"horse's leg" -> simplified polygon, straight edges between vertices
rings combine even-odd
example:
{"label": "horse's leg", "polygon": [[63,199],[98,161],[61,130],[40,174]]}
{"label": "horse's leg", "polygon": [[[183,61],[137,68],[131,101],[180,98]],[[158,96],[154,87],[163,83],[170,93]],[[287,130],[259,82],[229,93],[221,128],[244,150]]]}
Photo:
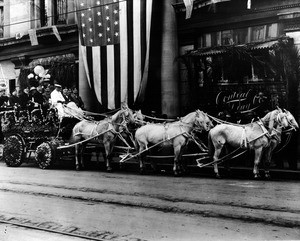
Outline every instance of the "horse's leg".
{"label": "horse's leg", "polygon": [[81,154],[80,157],[80,164],[82,169],[86,168],[85,167],[84,162],[84,154],[86,147],[86,142],[81,144],[80,153]]}
{"label": "horse's leg", "polygon": [[114,146],[112,142],[114,141],[107,141],[104,143],[106,158],[106,170],[109,172],[113,171],[112,170],[111,164],[112,156],[112,152],[113,146]]}
{"label": "horse's leg", "polygon": [[[140,174],[145,174],[145,166],[144,161],[145,153],[143,153],[138,156],[140,170]],[[146,144],[139,142],[138,141],[139,149],[139,153],[143,152],[146,149],[148,149]]]}
{"label": "horse's leg", "polygon": [[[213,160],[216,161],[218,160],[222,150],[222,147],[216,148],[218,147],[215,147],[215,151],[214,153]],[[216,178],[220,178],[220,176],[218,170],[218,164],[216,163],[214,163],[214,171]]]}
{"label": "horse's leg", "polygon": [[175,177],[180,176],[180,168],[181,152],[181,147],[182,146],[178,145],[174,147],[174,162],[173,169],[174,175]]}
{"label": "horse's leg", "polygon": [[260,162],[262,154],[263,147],[260,147],[256,149],[255,149],[254,153],[255,151],[254,166],[253,170],[254,178],[256,179],[260,178],[259,170],[258,166]]}
{"label": "horse's leg", "polygon": [[79,160],[79,145],[75,145],[74,149],[75,147],[75,166],[77,171],[81,170],[80,169]]}
{"label": "horse's leg", "polygon": [[269,170],[271,163],[272,155],[273,151],[277,145],[278,143],[276,141],[272,140],[270,142],[270,146],[265,149],[264,151],[265,151],[264,155],[265,155],[264,161],[265,177],[266,179],[270,179],[271,178]]}
{"label": "horse's leg", "polygon": [[96,146],[95,149],[96,159],[96,163],[99,167],[100,163],[100,152],[101,152],[100,148]]}

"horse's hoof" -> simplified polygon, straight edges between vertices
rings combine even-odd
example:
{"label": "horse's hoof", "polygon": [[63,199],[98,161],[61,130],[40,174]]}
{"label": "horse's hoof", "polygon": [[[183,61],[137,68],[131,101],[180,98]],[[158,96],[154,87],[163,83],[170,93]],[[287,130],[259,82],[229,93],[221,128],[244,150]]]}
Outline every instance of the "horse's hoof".
{"label": "horse's hoof", "polygon": [[255,180],[259,180],[261,177],[259,174],[255,174],[254,177]]}
{"label": "horse's hoof", "polygon": [[145,169],[144,168],[140,168],[140,172],[139,170],[140,175],[144,175],[145,173]]}
{"label": "horse's hoof", "polygon": [[76,171],[80,171],[80,166],[78,165],[76,165]]}
{"label": "horse's hoof", "polygon": [[181,173],[178,171],[174,171],[174,177],[181,177]]}
{"label": "horse's hoof", "polygon": [[112,168],[111,167],[107,167],[107,172],[111,173],[112,172]]}
{"label": "horse's hoof", "polygon": [[272,179],[271,178],[270,174],[268,173],[265,174],[265,179],[268,180]]}
{"label": "horse's hoof", "polygon": [[219,173],[218,173],[216,175],[215,173],[215,177],[218,179],[221,179],[221,177]]}

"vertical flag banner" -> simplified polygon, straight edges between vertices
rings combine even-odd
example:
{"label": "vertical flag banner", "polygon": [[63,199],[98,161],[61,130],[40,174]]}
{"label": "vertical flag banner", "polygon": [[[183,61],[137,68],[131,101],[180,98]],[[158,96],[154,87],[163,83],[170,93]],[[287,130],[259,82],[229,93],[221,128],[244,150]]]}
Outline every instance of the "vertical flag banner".
{"label": "vertical flag banner", "polygon": [[81,45],[79,47],[83,54],[84,60],[83,60],[90,86],[95,93],[99,102],[105,107],[109,109],[119,108],[121,103],[125,101],[130,105],[133,105],[135,101],[145,91],[141,91],[147,82],[149,54],[149,50],[152,9],[152,0],[76,0],[77,19],[79,28]]}
{"label": "vertical flag banner", "polygon": [[251,9],[251,0],[247,0],[247,9]]}
{"label": "vertical flag banner", "polygon": [[191,17],[191,16],[193,8],[193,0],[184,0],[184,4],[186,8],[186,19],[192,18]]}

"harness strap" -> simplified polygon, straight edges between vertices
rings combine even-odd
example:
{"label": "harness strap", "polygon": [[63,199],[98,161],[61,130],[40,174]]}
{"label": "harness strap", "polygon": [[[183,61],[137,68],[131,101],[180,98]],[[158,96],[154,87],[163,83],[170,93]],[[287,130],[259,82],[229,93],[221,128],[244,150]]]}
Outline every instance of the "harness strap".
{"label": "harness strap", "polygon": [[240,147],[243,148],[247,148],[248,143],[246,133],[245,127],[243,127],[242,135],[241,140]]}

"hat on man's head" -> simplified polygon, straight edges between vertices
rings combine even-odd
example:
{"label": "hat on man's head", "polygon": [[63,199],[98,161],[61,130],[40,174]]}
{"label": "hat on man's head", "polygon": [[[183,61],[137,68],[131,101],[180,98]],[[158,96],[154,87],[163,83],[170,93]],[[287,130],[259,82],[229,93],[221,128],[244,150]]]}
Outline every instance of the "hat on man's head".
{"label": "hat on man's head", "polygon": [[54,84],[55,87],[61,87],[59,88],[63,87],[59,84]]}
{"label": "hat on man's head", "polygon": [[35,90],[36,90],[36,87],[32,87],[31,86],[30,91]]}

